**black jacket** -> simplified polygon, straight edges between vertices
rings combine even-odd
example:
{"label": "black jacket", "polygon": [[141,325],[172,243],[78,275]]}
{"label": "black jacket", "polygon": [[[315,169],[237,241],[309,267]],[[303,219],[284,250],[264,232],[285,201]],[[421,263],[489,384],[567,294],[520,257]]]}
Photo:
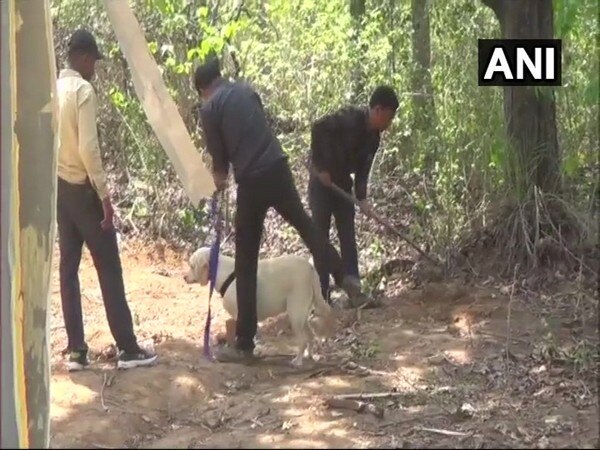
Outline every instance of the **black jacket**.
{"label": "black jacket", "polygon": [[239,183],[250,177],[256,176],[281,160],[287,158],[269,125],[259,96],[248,84],[223,81],[209,100],[202,105],[200,112],[200,119],[207,149],[213,160],[213,171],[219,173],[228,173],[229,163],[233,166],[235,181]]}
{"label": "black jacket", "polygon": [[352,188],[352,181],[351,174],[355,174],[354,187],[354,192],[358,200],[366,199],[368,179],[374,157],[379,147],[380,135],[379,131],[369,131],[367,127],[368,110],[364,108],[347,107],[339,110],[316,121],[313,125],[311,131],[311,165],[319,171],[328,171],[334,183],[349,193]]}

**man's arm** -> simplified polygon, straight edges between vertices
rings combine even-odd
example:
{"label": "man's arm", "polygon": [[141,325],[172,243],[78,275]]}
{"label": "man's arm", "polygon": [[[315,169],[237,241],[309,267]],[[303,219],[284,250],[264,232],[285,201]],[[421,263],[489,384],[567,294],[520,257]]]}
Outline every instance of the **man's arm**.
{"label": "man's arm", "polygon": [[329,171],[333,164],[332,157],[332,142],[329,131],[323,122],[319,121],[312,126],[311,133],[311,162],[314,169],[318,172]]}
{"label": "man's arm", "polygon": [[208,108],[202,108],[200,113],[201,123],[203,131],[205,144],[208,152],[212,158],[212,170],[214,175],[224,180],[227,176],[229,168],[229,162],[227,154],[220,130],[218,119],[212,109]]}
{"label": "man's arm", "polygon": [[372,150],[367,153],[362,159],[358,161],[357,168],[355,175],[354,189],[357,200],[362,201],[366,199],[368,182],[369,177],[374,158],[379,146],[379,139],[378,137],[373,146]]}
{"label": "man's arm", "polygon": [[86,171],[91,182],[98,194],[101,200],[105,200],[108,196],[106,181],[106,175],[103,168],[98,139],[96,120],[96,95],[91,86],[85,86],[78,92],[78,130],[79,152]]}

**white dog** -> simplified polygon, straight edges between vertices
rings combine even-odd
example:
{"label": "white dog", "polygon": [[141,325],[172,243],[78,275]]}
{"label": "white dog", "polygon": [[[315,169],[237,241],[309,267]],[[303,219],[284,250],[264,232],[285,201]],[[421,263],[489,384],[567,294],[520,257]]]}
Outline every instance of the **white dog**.
{"label": "white dog", "polygon": [[[305,352],[307,357],[312,358],[313,331],[309,324],[309,318],[312,308],[316,317],[316,333],[322,335],[331,335],[335,330],[335,321],[333,311],[324,299],[321,290],[318,274],[308,260],[299,256],[288,255],[259,261],[257,273],[257,318],[259,322],[271,317],[287,312],[292,329],[299,342],[299,349],[296,357],[292,360],[292,364],[298,367],[302,365]],[[215,286],[217,293],[225,288],[223,303],[224,308],[233,319],[237,319],[236,283],[232,281],[230,286],[223,286],[234,273],[235,259],[221,254],[219,254]],[[188,283],[200,283],[203,287],[209,283],[209,268],[210,248],[204,247],[194,252],[189,261],[189,270],[183,279]]]}

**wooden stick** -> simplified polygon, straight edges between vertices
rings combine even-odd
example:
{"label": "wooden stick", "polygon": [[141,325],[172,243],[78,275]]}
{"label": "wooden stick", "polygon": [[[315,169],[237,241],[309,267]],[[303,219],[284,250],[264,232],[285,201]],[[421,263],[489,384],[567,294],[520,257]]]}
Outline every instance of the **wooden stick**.
{"label": "wooden stick", "polygon": [[439,429],[431,428],[417,427],[416,429],[420,431],[424,431],[443,435],[450,436],[464,437],[469,436],[472,434],[470,433],[458,432],[450,430]]}
{"label": "wooden stick", "polygon": [[373,219],[386,227],[387,229],[407,243],[429,261],[437,265],[442,265],[442,263],[429,255],[422,250],[409,238],[387,220],[378,215],[373,211],[366,210],[361,207],[359,201],[353,196],[334,184],[332,184],[331,189],[348,201],[358,206],[365,215]]}

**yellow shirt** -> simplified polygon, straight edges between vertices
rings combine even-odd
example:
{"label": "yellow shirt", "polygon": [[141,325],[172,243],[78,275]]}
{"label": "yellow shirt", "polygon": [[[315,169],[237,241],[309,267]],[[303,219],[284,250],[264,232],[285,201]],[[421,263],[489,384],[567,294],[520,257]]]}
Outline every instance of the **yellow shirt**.
{"label": "yellow shirt", "polygon": [[96,126],[97,103],[95,91],[90,83],[82,78],[79,73],[71,69],[63,69],[57,81],[57,94],[59,106],[58,125],[59,136],[58,151],[58,177],[72,184],[84,184],[88,177],[101,199],[107,197],[106,175],[103,169]]}

